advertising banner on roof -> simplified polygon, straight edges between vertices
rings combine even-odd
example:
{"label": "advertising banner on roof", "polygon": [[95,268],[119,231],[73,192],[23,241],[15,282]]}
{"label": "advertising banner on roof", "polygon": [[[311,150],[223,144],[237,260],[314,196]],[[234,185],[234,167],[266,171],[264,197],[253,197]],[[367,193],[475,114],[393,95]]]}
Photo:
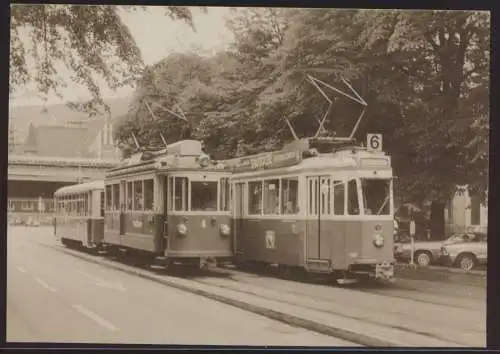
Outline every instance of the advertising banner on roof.
{"label": "advertising banner on roof", "polygon": [[229,160],[225,162],[226,166],[236,172],[252,171],[253,170],[286,167],[298,164],[301,160],[301,153],[297,150],[292,151],[285,151],[271,152],[245,157]]}

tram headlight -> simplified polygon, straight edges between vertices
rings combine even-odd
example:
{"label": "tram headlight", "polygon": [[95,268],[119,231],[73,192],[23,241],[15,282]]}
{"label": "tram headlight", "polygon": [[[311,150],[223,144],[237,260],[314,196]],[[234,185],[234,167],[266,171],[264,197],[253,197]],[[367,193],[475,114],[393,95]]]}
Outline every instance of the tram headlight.
{"label": "tram headlight", "polygon": [[373,241],[374,245],[378,248],[382,247],[384,244],[384,238],[383,236],[379,234],[375,234],[374,236],[374,240]]}
{"label": "tram headlight", "polygon": [[187,234],[188,228],[187,230],[187,225],[183,223],[179,223],[177,227],[177,231],[179,235],[184,236]]}
{"label": "tram headlight", "polygon": [[228,236],[230,235],[230,231],[231,231],[229,226],[226,224],[221,224],[220,227],[220,232],[222,236]]}

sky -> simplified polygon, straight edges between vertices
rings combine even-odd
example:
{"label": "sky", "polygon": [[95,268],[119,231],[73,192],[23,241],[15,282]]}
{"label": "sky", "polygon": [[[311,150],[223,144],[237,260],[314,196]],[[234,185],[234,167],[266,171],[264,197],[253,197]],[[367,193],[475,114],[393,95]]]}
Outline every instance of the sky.
{"label": "sky", "polygon": [[[206,14],[193,6],[192,10],[196,33],[185,22],[178,20],[173,20],[169,17],[164,15],[164,10],[159,7],[149,6],[145,12],[121,12],[121,17],[123,21],[129,28],[141,51],[144,62],[148,65],[158,62],[172,53],[189,51],[193,48],[198,48],[207,53],[211,53],[227,47],[232,38],[231,33],[225,27],[226,19],[229,15],[229,8],[221,7],[211,7]],[[30,85],[12,95],[10,101],[13,106],[43,104],[42,100],[36,97],[37,91]],[[48,97],[48,104],[62,103],[69,100],[81,100],[89,97],[84,89],[70,88],[64,91],[63,101],[54,95]],[[133,92],[133,88],[124,88],[115,92],[108,88],[104,81],[100,81],[103,98],[130,96]],[[69,72],[61,68],[61,76],[69,78]],[[161,33],[164,33],[163,40],[159,40]]]}

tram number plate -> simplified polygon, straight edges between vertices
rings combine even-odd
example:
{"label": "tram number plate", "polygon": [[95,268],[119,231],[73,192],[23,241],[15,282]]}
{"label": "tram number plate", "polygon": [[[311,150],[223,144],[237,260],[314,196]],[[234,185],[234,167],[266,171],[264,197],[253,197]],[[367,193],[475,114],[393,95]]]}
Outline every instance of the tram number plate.
{"label": "tram number plate", "polygon": [[266,234],[266,248],[269,249],[274,249],[276,248],[275,239],[275,235],[274,231],[267,231]]}
{"label": "tram number plate", "polygon": [[372,151],[382,151],[382,134],[367,134],[367,148]]}

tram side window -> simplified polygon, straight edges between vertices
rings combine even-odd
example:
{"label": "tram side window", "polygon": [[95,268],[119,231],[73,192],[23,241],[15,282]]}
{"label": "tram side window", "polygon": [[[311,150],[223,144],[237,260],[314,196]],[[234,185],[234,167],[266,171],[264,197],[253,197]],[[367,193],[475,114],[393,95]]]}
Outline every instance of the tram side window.
{"label": "tram side window", "polygon": [[115,184],[112,186],[113,194],[113,209],[116,210],[120,210],[120,188],[119,184]]}
{"label": "tram side window", "polygon": [[279,191],[280,187],[278,178],[274,180],[268,180],[264,181],[264,214],[279,214],[280,210],[279,201]]}
{"label": "tram side window", "polygon": [[105,188],[105,197],[106,201],[105,202],[106,210],[111,210],[112,208],[112,185],[107,185]]}
{"label": "tram side window", "polygon": [[148,179],[144,181],[144,210],[147,211],[153,211],[154,199],[154,183],[153,179]]}
{"label": "tram side window", "polygon": [[251,215],[262,215],[262,180],[257,182],[249,182],[248,185],[249,190],[248,191],[248,213]]}
{"label": "tram side window", "polygon": [[142,211],[143,209],[143,201],[142,184],[142,180],[140,181],[135,181],[134,184],[134,203],[133,207],[135,211]]}
{"label": "tram side window", "polygon": [[72,215],[74,210],[73,199],[72,195],[68,195],[67,198],[67,206],[68,214],[71,215]]}
{"label": "tram side window", "polygon": [[218,183],[212,181],[208,182],[198,181],[191,181],[191,211],[216,211],[217,209]]}
{"label": "tram side window", "polygon": [[291,215],[299,213],[298,198],[298,178],[285,178],[281,180],[282,192],[282,198],[281,207],[283,215]]}
{"label": "tram side window", "polygon": [[129,210],[129,211],[133,209],[133,182],[127,182],[127,190],[126,194],[127,204],[127,210]]}
{"label": "tram side window", "polygon": [[327,178],[324,177],[320,179],[320,191],[319,195],[320,201],[320,211],[321,215],[331,215],[331,182],[330,178],[326,177]]}
{"label": "tram side window", "polygon": [[188,208],[188,190],[189,186],[187,177],[175,177],[174,180],[174,203],[175,209],[173,210],[180,211],[186,211]]}
{"label": "tram side window", "polygon": [[227,211],[229,210],[230,202],[230,185],[229,178],[221,178],[220,183],[221,188],[220,193],[220,210],[223,211]]}
{"label": "tram side window", "polygon": [[345,213],[345,186],[343,181],[334,181],[334,214],[337,215],[344,215]]}
{"label": "tram side window", "polygon": [[351,215],[358,215],[360,214],[359,205],[358,193],[356,179],[352,179],[348,181],[348,214]]}
{"label": "tram side window", "polygon": [[82,201],[81,196],[75,196],[74,202],[75,204],[75,215],[78,216],[82,215]]}
{"label": "tram side window", "polygon": [[366,215],[390,215],[390,205],[389,201],[390,197],[390,180],[386,179],[372,179],[363,178],[361,181],[364,204],[365,212]]}

